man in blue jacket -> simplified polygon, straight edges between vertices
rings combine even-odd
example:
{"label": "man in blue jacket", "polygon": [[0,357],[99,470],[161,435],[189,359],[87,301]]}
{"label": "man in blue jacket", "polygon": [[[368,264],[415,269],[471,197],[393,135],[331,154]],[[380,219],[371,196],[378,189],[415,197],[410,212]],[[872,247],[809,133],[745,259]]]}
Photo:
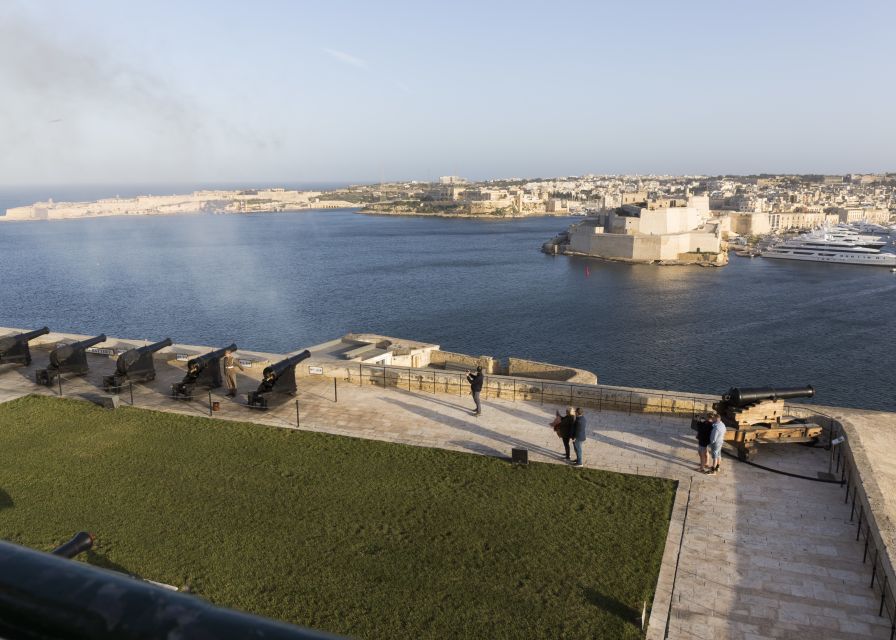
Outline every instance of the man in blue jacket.
{"label": "man in blue jacket", "polygon": [[720,471],[721,452],[726,430],[726,426],[722,420],[718,413],[714,413],[709,417],[713,421],[710,439],[711,465],[705,473],[712,475],[717,475]]}
{"label": "man in blue jacket", "polygon": [[481,366],[477,366],[475,375],[471,372],[467,372],[467,380],[471,387],[471,392],[476,406],[473,411],[473,415],[477,416],[481,415],[481,410],[480,393],[483,385],[484,377]]}
{"label": "man in blue jacket", "polygon": [[576,460],[573,466],[582,467],[584,460],[582,447],[586,437],[587,422],[583,410],[577,407],[575,421],[573,430],[574,438],[574,449],[576,453]]}

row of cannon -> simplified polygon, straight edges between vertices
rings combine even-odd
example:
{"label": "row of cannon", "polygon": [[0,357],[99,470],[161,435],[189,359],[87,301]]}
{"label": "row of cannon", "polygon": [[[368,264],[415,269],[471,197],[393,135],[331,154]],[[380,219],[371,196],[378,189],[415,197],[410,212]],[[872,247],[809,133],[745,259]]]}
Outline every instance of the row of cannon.
{"label": "row of cannon", "polygon": [[[310,352],[306,350],[264,368],[258,389],[248,394],[248,406],[266,410],[296,394],[295,367],[310,356]],[[103,377],[103,387],[107,392],[118,393],[125,384],[149,382],[156,378],[154,353],[173,344],[171,339],[167,338],[158,342],[124,351],[117,359],[115,373]],[[191,399],[197,389],[210,390],[222,387],[221,359],[237,350],[237,344],[226,346],[188,360],[186,374],[180,382],[172,384],[171,394],[174,399]],[[58,346],[50,352],[48,366],[35,372],[35,383],[50,387],[61,375],[81,376],[89,372],[87,350],[107,340],[106,334],[102,334],[93,338]],[[29,366],[32,361],[29,342],[50,332],[48,326],[36,330],[0,338],[0,364],[14,363]]]}

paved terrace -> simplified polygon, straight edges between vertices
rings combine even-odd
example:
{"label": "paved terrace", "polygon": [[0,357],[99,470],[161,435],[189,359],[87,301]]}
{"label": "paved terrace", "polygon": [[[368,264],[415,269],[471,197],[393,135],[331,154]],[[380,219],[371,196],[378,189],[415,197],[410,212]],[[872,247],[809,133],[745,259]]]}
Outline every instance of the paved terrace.
{"label": "paved terrace", "polygon": [[[880,598],[870,587],[871,566],[862,562],[863,544],[858,541],[843,487],[775,474],[724,458],[722,475],[711,477],[695,472],[696,453],[689,420],[656,415],[589,411],[590,435],[585,447],[586,467],[665,477],[680,481],[647,637],[761,640],[765,638],[890,639],[890,620],[877,616]],[[301,378],[299,422],[301,429],[497,456],[508,456],[512,447],[526,447],[533,461],[560,464],[561,443],[547,424],[558,406],[487,399],[481,418],[470,415],[471,398],[338,383],[338,402],[334,400],[333,378]],[[169,399],[170,384],[183,376],[183,363],[157,362],[158,379],[150,385],[134,385],[134,404],[142,408],[209,416],[208,395],[187,402]],[[240,377],[240,404],[223,397],[223,388],[211,395],[222,404],[214,419],[243,420],[281,428],[297,428],[295,402],[264,413],[245,407],[245,393],[255,388],[261,369],[256,366]],[[827,471],[831,458],[827,451],[794,445],[768,446],[760,450],[757,462],[774,468],[811,476]],[[33,385],[33,371],[46,363],[46,351],[33,349],[34,363],[30,368],[0,364],[0,402],[32,393],[55,395],[59,389]],[[107,357],[90,355],[91,374],[62,383],[65,397],[97,396],[102,375],[111,373],[115,366]],[[885,453],[892,439],[880,425],[895,426],[894,415],[854,412],[876,426],[874,448]],[[126,390],[120,397],[125,405],[130,397]]]}

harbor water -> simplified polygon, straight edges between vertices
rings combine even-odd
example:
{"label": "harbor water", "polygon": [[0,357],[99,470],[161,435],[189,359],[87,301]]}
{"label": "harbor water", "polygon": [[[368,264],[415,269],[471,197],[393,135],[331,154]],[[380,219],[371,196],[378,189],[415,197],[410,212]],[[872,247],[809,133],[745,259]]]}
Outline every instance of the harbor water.
{"label": "harbor water", "polygon": [[896,349],[893,342],[896,274],[881,268],[731,257],[730,266],[719,268],[631,265],[542,254],[539,246],[572,222],[567,217],[496,220],[369,216],[346,210],[237,215],[186,215],[0,224],[0,325],[27,328],[48,325],[52,330],[158,340],[170,336],[175,342],[212,345],[231,343],[254,350],[287,352],[353,332],[372,332],[436,343],[446,350],[566,364],[595,372],[607,384],[720,394],[732,386],[816,386],[818,403],[896,411]]}

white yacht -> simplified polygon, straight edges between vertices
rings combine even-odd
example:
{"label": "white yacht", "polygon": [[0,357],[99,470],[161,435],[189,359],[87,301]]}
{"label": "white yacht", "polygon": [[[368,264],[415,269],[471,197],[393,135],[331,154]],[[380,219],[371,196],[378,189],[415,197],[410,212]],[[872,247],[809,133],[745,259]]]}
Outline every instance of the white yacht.
{"label": "white yacht", "polygon": [[863,246],[852,240],[831,237],[827,234],[809,233],[772,245],[761,252],[762,257],[852,264],[858,264],[891,267],[896,267],[896,254],[882,252],[877,248]]}
{"label": "white yacht", "polygon": [[886,241],[882,240],[879,236],[861,234],[852,227],[838,225],[829,229],[825,229],[815,232],[816,235],[822,235],[826,236],[830,239],[850,242],[858,246],[874,248],[880,248],[886,245]]}

